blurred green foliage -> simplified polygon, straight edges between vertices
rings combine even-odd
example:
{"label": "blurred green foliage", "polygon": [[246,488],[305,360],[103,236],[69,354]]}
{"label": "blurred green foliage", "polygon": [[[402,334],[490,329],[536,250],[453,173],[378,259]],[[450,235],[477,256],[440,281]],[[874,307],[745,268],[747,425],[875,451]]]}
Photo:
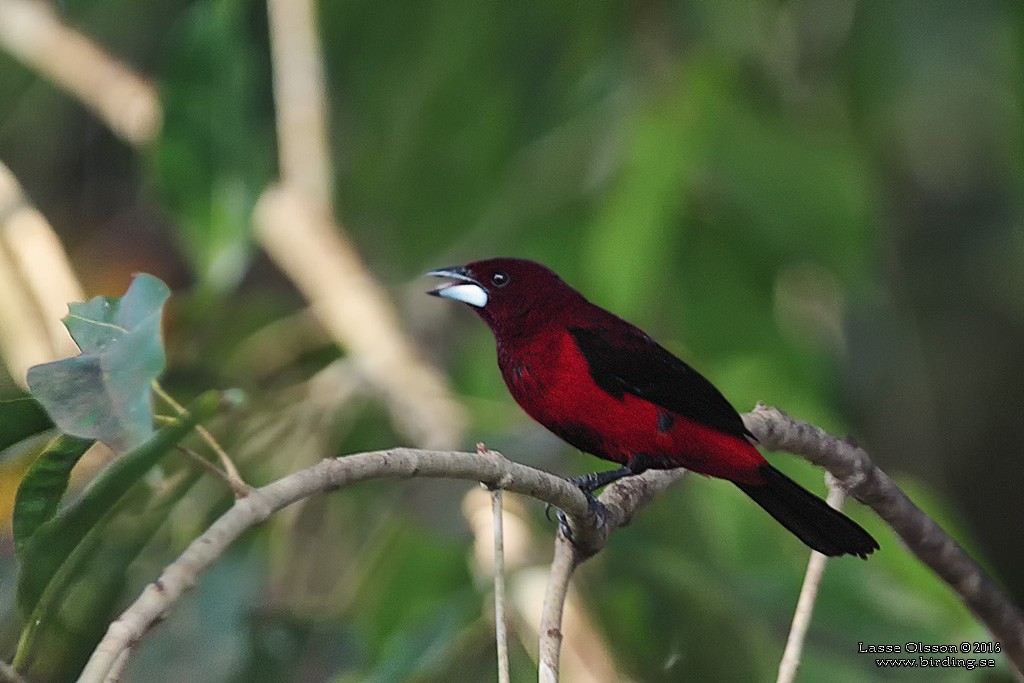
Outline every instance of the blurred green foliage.
{"label": "blurred green foliage", "polygon": [[[837,433],[854,433],[886,470],[903,477],[914,498],[982,559],[1019,599],[1024,589],[1016,509],[1022,478],[1019,397],[1024,390],[1024,12],[1020,3],[798,0],[511,4],[494,1],[385,4],[357,1],[320,4],[319,17],[329,88],[337,212],[369,265],[392,290],[428,354],[448,371],[474,417],[466,446],[480,440],[519,460],[569,475],[602,467],[542,434],[511,402],[496,370],[488,332],[468,313],[421,297],[420,272],[493,254],[543,260],[597,302],[636,322],[708,375],[741,410],[761,399]],[[167,387],[181,395],[237,384],[255,397],[250,412],[215,426],[253,483],[262,483],[326,456],[397,444],[385,411],[363,392],[344,397],[309,379],[344,356],[294,315],[304,303],[250,244],[249,211],[274,172],[273,106],[265,7],[235,0],[163,0],[143,7],[115,0],[67,2],[67,18],[155,81],[164,102],[162,138],[144,155],[127,149],[64,95],[0,52],[0,156],[62,235],[91,294],[122,292],[133,270],[155,272],[182,293],[170,303]],[[469,571],[470,534],[456,504],[467,487],[417,482],[363,486],[286,513],[242,541],[138,650],[128,680],[489,680],[495,676],[485,587]],[[621,673],[636,680],[763,680],[774,676],[806,560],[806,550],[727,484],[693,477],[653,506],[580,571],[580,592]],[[830,562],[803,663],[805,680],[884,680],[895,677],[855,651],[857,642],[988,640],[963,607],[870,513],[851,503],[851,514],[879,539],[883,550],[867,562]],[[121,600],[125,602],[228,503],[222,487],[205,479],[192,488],[141,553]],[[12,600],[0,591],[0,654],[11,654],[18,629]],[[772,459],[808,487],[822,491],[820,473],[784,455]],[[530,643],[515,642],[512,655],[515,680],[531,680]],[[543,549],[554,531],[531,505],[534,538]],[[987,680],[979,672],[944,671],[945,680]],[[0,555],[0,576],[7,580],[14,558]]]}

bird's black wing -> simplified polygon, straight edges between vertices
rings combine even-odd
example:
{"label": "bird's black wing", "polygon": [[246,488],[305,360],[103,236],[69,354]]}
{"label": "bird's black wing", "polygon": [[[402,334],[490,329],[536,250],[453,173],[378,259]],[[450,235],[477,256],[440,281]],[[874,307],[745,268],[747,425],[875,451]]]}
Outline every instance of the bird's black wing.
{"label": "bird's black wing", "polygon": [[629,393],[655,404],[675,414],[732,435],[753,438],[736,410],[710,381],[638,329],[622,321],[625,327],[570,327],[569,331],[588,364],[591,376],[599,387],[617,398]]}

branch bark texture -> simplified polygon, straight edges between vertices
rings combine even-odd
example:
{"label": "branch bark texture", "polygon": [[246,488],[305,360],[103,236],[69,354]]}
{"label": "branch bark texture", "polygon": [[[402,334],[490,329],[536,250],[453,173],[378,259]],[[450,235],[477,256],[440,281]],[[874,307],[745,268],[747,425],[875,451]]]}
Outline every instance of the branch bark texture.
{"label": "branch bark texture", "polygon": [[872,461],[866,452],[847,440],[840,439],[815,426],[795,419],[775,408],[759,404],[754,411],[744,416],[747,426],[765,448],[791,452],[827,469],[850,495],[870,507],[894,529],[910,550],[952,588],[971,611],[1000,643],[1019,674],[1024,671],[1024,617],[1001,588],[973,558],[932,519],[926,514],[881,470]]}

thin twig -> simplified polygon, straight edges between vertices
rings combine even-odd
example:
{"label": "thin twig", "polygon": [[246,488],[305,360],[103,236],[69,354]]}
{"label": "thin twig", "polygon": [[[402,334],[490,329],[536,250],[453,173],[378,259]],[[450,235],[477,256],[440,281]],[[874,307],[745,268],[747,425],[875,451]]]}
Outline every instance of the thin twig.
{"label": "thin twig", "polygon": [[[504,548],[504,514],[502,489],[483,485],[490,491],[492,515],[494,593],[495,605],[494,609],[495,633],[499,683],[510,683],[510,674],[508,648],[505,585],[506,578]],[[478,455],[487,455],[491,453],[484,443],[477,443],[476,450]]]}
{"label": "thin twig", "polygon": [[[203,425],[196,425],[195,430],[217,456],[224,468],[224,472],[214,469],[221,477],[225,479],[231,488],[236,498],[244,497],[252,491],[252,487],[245,482],[231,459],[213,435]],[[155,379],[152,383],[152,390],[165,402],[173,408],[180,415],[187,414],[187,409],[166,392]],[[196,456],[200,461],[207,462],[200,457]]]}
{"label": "thin twig", "polygon": [[186,456],[196,464],[229,486],[234,491],[230,480],[226,473],[218,468],[211,462],[195,451],[180,444],[176,446],[176,450]]}
{"label": "thin twig", "polygon": [[507,631],[505,589],[505,576],[502,492],[500,488],[491,488],[490,492],[492,503],[492,517],[494,544],[494,588],[495,610],[495,633],[497,653],[499,683],[510,683]]}
{"label": "thin twig", "polygon": [[[821,581],[828,558],[822,553],[811,551],[810,557],[785,648],[780,663],[776,683],[793,683],[801,660],[802,651],[808,630]],[[831,507],[840,510],[845,500],[845,491],[840,487],[831,483],[827,501]]]}
{"label": "thin twig", "polygon": [[870,507],[893,528],[912,552],[954,590],[964,603],[1002,646],[1004,653],[1020,677],[1024,671],[1024,616],[1002,589],[974,559],[933,520],[927,515],[882,471],[876,467],[864,450],[815,426],[795,419],[775,408],[759,404],[754,411],[744,416],[746,425],[766,449],[788,451],[828,470],[849,495]]}

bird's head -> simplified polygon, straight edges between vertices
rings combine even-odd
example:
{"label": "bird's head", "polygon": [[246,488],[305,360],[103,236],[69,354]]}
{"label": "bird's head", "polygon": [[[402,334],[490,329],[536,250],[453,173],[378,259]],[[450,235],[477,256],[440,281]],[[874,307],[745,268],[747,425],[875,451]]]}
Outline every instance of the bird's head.
{"label": "bird's head", "polygon": [[432,295],[466,303],[497,333],[507,335],[528,333],[536,325],[542,324],[575,299],[583,300],[582,296],[570,287],[555,273],[541,264],[524,259],[496,258],[431,271],[426,275],[448,278],[449,282],[429,292]]}

